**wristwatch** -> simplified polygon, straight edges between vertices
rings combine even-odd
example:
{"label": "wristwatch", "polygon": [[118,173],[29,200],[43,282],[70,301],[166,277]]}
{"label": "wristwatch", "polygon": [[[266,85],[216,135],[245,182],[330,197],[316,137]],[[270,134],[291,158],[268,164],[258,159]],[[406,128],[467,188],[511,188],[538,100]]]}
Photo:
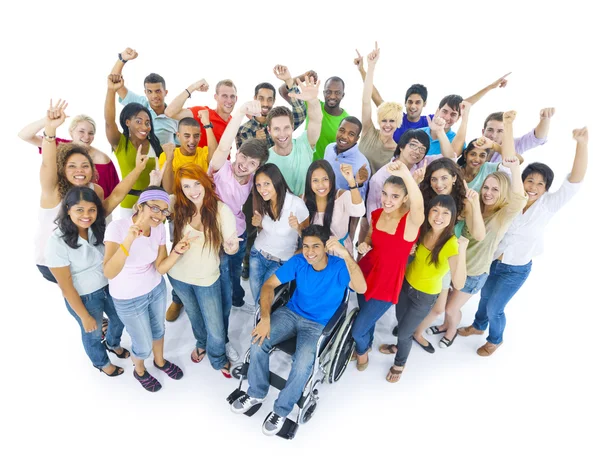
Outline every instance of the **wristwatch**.
{"label": "wristwatch", "polygon": [[123,62],[124,63],[128,62],[126,61],[128,60],[123,59],[121,53],[119,53],[118,56],[119,60]]}
{"label": "wristwatch", "polygon": [[213,126],[212,122],[206,125],[203,125],[203,128],[206,129],[213,128]]}

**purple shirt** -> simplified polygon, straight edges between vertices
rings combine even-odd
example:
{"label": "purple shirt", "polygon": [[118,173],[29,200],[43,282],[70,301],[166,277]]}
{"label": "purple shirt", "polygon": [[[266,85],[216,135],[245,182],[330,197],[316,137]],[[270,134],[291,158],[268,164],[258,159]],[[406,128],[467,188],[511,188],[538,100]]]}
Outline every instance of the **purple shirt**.
{"label": "purple shirt", "polygon": [[[358,143],[346,151],[338,154],[336,151],[337,146],[335,142],[330,144],[325,148],[324,159],[330,163],[336,176],[336,188],[338,189],[349,190],[349,186],[347,181],[342,174],[340,168],[342,163],[349,164],[351,165],[355,176],[360,168],[365,164],[370,178],[371,176],[371,168],[368,160],[358,148]],[[362,198],[365,199],[368,187],[368,180],[359,190]]]}
{"label": "purple shirt", "polygon": [[[530,132],[521,137],[515,138],[515,150],[517,154],[521,155],[525,152],[536,147],[544,144],[547,142],[547,138],[543,138],[541,139],[536,137],[533,129]],[[502,155],[496,152],[489,158],[489,162],[502,162]]]}
{"label": "purple shirt", "polygon": [[[426,116],[421,116],[417,122],[413,122],[409,121],[406,113],[404,112],[401,126],[396,129],[393,135],[393,138],[396,143],[398,143],[403,133],[410,129],[418,129],[429,126]],[[431,119],[435,118],[433,114],[429,115]]]}
{"label": "purple shirt", "polygon": [[253,175],[251,175],[248,181],[245,185],[240,184],[235,177],[232,171],[232,163],[227,161],[216,173],[211,165],[209,168],[209,175],[212,175],[216,188],[216,192],[219,197],[231,210],[235,217],[237,234],[242,235],[246,230],[246,223],[242,208],[249,196],[253,185]]}

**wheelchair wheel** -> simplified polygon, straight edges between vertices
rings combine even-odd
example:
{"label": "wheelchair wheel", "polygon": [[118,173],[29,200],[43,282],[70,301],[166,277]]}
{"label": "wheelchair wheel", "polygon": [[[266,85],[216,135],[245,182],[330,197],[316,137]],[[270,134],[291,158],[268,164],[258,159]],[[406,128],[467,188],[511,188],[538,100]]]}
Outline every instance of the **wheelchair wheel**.
{"label": "wheelchair wheel", "polygon": [[239,380],[243,380],[247,379],[247,373],[243,372],[243,370],[244,364],[240,364],[231,369],[231,374],[235,379]]}
{"label": "wheelchair wheel", "polygon": [[310,399],[306,405],[301,409],[300,420],[300,424],[304,424],[308,422],[312,417],[317,408],[318,403],[319,402],[313,399]]}
{"label": "wheelchair wheel", "polygon": [[352,326],[356,315],[359,309],[357,307],[350,312],[345,319],[336,336],[335,343],[332,352],[332,361],[328,372],[327,379],[329,383],[337,382],[343,374],[349,362],[355,347],[355,343],[352,337],[351,332]]}

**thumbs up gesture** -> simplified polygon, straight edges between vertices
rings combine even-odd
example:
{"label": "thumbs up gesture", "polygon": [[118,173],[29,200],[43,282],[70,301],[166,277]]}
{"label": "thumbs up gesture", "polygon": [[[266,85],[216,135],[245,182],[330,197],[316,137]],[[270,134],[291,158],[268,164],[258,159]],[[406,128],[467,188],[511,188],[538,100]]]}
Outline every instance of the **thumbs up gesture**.
{"label": "thumbs up gesture", "polygon": [[297,218],[292,211],[291,213],[290,211],[290,215],[288,219],[289,224],[291,228],[297,231],[299,230],[299,223]]}

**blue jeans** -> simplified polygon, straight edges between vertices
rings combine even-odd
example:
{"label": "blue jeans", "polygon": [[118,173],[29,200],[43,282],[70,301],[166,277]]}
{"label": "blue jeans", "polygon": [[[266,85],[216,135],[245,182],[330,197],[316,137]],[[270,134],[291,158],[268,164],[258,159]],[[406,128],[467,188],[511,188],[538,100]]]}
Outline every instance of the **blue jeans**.
{"label": "blue jeans", "polygon": [[506,324],[506,319],[504,311],[505,307],[521,287],[529,276],[532,266],[532,262],[521,266],[515,266],[502,263],[497,260],[491,264],[489,276],[481,292],[480,300],[473,325],[476,329],[484,331],[487,327],[489,322],[490,329],[487,341],[493,344],[500,344],[503,340],[503,334]]}
{"label": "blue jeans", "polygon": [[124,324],[127,331],[131,338],[132,344],[132,354],[138,359],[143,360],[149,357],[152,351],[152,346],[153,342],[164,338],[165,328],[166,298],[167,288],[163,277],[160,283],[153,290],[146,294],[132,299],[113,299],[118,316]]}
{"label": "blue jeans", "polygon": [[117,315],[113,301],[108,291],[108,285],[92,293],[80,296],[84,306],[90,315],[96,320],[97,328],[95,331],[88,333],[85,332],[80,318],[65,298],[65,303],[70,314],[75,318],[81,329],[82,342],[86,353],[94,366],[101,369],[111,364],[101,338],[103,313],[104,311],[109,318],[108,329],[106,335],[106,343],[110,349],[115,349],[120,347],[120,342],[124,326]]}
{"label": "blue jeans", "polygon": [[224,324],[224,314],[222,302],[221,280],[217,279],[211,286],[199,286],[179,281],[169,276],[170,281],[184,305],[185,310],[189,318],[196,341],[196,347],[206,350],[210,363],[214,369],[222,369],[228,362],[225,349],[226,339],[226,330]]}
{"label": "blue jeans", "polygon": [[251,291],[254,299],[255,304],[259,304],[260,291],[263,285],[270,276],[274,274],[277,270],[285,262],[279,262],[271,260],[268,260],[253,246],[250,253],[250,275],[249,279]]}
{"label": "blue jeans", "polygon": [[352,327],[352,336],[356,343],[356,353],[360,355],[365,354],[372,345],[376,323],[394,303],[375,299],[365,300],[364,295],[358,293],[357,297],[359,306],[359,311]]}
{"label": "blue jeans", "polygon": [[[227,344],[229,341],[228,335],[229,325],[229,321],[232,304],[232,286],[230,272],[230,266],[228,258],[228,255],[223,253],[220,258],[220,277],[219,277],[221,292],[221,298],[223,318],[226,341]],[[238,281],[239,283],[239,276]]]}
{"label": "blue jeans", "polygon": [[[232,291],[232,305],[238,307],[244,306],[244,298],[245,292],[241,285],[242,264],[245,254],[247,242],[247,233],[246,230],[243,234],[237,237],[244,239],[239,244],[239,248],[238,252],[232,255],[225,255],[220,264],[227,263]],[[223,274],[223,266],[220,273]]]}
{"label": "blue jeans", "polygon": [[248,377],[249,387],[247,392],[250,397],[262,399],[266,397],[270,387],[269,378],[269,353],[273,346],[296,335],[296,350],[293,357],[292,367],[285,386],[274,403],[273,411],[281,417],[287,417],[302,395],[305,386],[313,370],[316,353],[316,344],[324,328],[321,324],[307,319],[293,312],[284,305],[271,315],[270,332],[270,338],[266,338],[261,346],[258,342],[251,344]]}
{"label": "blue jeans", "polygon": [[467,276],[464,287],[459,291],[469,294],[474,295],[478,293],[484,286],[486,282],[489,275],[488,273],[484,273],[476,276]]}

